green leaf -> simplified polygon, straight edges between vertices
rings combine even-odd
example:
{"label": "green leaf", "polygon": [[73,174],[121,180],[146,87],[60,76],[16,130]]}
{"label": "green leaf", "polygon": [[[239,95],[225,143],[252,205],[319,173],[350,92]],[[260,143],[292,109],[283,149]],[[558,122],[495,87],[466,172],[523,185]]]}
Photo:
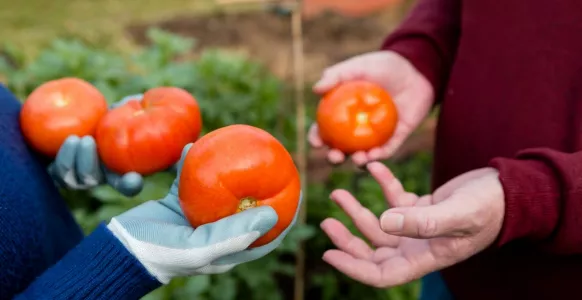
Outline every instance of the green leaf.
{"label": "green leaf", "polygon": [[212,299],[219,300],[232,300],[236,299],[237,291],[237,285],[235,279],[227,274],[223,274],[222,276],[216,277],[214,278],[215,280],[212,285],[210,292]]}
{"label": "green leaf", "polygon": [[197,297],[202,294],[209,290],[211,285],[211,281],[210,276],[206,275],[197,275],[187,279],[183,288],[183,293],[188,297]]}

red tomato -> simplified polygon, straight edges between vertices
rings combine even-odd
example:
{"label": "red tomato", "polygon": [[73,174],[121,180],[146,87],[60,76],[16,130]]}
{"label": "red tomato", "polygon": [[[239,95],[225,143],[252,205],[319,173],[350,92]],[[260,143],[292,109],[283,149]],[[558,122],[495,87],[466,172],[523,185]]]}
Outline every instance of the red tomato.
{"label": "red tomato", "polygon": [[22,107],[20,115],[20,123],[22,132],[27,142],[38,151],[50,157],[55,157],[64,140],[71,135],[83,136],[88,135],[93,135],[100,120],[107,112],[108,108],[106,100],[99,90],[84,80],[77,78],[63,78],[46,82],[35,89],[28,97]]}
{"label": "red tomato", "polygon": [[122,174],[132,171],[146,175],[167,169],[179,160],[183,147],[188,143],[196,141],[200,133],[202,125],[200,110],[197,102],[194,97],[184,90],[176,87],[159,87],[148,90],[141,101],[131,100],[124,104],[109,111],[99,124],[96,134],[96,140],[100,157],[103,162],[110,170]]}
{"label": "red tomato", "polygon": [[398,115],[396,107],[390,95],[387,91],[377,84],[365,81],[358,80],[343,83],[330,91],[323,97],[318,106],[317,115],[317,122],[320,136],[325,144],[332,148],[337,149],[347,154],[351,154],[358,151],[366,151],[383,145],[393,136],[398,120]]}
{"label": "red tomato", "polygon": [[200,138],[189,150],[184,161],[180,177],[179,190],[180,203],[186,217],[194,227],[213,222],[247,209],[259,206],[271,206],[278,214],[278,221],[272,229],[253,243],[250,248],[264,245],[276,239],[291,223],[298,207],[300,192],[300,177],[291,155],[277,139],[262,129],[247,125],[231,125],[213,131]]}

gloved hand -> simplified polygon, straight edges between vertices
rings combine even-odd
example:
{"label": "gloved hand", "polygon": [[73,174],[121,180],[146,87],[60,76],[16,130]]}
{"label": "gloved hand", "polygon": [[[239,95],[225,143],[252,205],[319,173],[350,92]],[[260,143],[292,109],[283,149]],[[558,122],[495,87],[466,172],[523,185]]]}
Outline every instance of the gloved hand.
{"label": "gloved hand", "polygon": [[295,223],[297,216],[297,211],[291,225],[274,241],[266,245],[251,249],[246,249],[250,244],[270,230],[278,221],[278,216],[272,208],[266,206],[253,208],[209,224],[204,225],[194,229],[188,222],[181,209],[178,198],[178,186],[181,167],[184,157],[191,145],[189,144],[183,149],[182,156],[178,164],[178,174],[167,196],[159,201],[149,201],[112,219],[108,226],[113,233],[124,245],[144,266],[148,271],[162,283],[166,285],[173,277],[205,274],[224,273],[237,265],[263,257],[279,246],[283,239]]}
{"label": "gloved hand", "polygon": [[[62,145],[58,152],[54,162],[49,165],[48,172],[56,183],[62,187],[77,190],[83,190],[92,188],[102,184],[106,183],[126,196],[134,196],[141,192],[143,185],[143,179],[141,175],[135,172],[130,172],[122,175],[116,174],[107,169],[100,161],[97,150],[96,142],[92,136],[86,136],[82,137],[74,136],[69,136]],[[120,101],[112,105],[112,109],[132,99],[141,99],[142,95],[138,94],[125,97]]]}

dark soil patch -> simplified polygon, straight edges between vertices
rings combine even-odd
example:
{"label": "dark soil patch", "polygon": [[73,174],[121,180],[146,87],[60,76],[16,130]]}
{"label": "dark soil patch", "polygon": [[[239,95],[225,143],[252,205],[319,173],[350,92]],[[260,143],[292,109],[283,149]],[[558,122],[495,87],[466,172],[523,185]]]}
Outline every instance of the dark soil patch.
{"label": "dark soil patch", "polygon": [[[139,43],[147,43],[145,33],[148,27],[155,26],[182,35],[196,38],[200,48],[219,48],[241,52],[265,64],[277,75],[283,78],[290,76],[292,68],[291,51],[291,30],[289,17],[267,12],[245,12],[243,13],[224,13],[205,16],[183,16],[152,24],[137,24],[128,28],[130,35]],[[379,49],[383,39],[392,29],[398,18],[395,11],[387,11],[363,18],[352,18],[330,13],[317,16],[305,21],[304,26],[305,72],[308,82],[317,80],[322,71],[326,67],[355,55]]]}

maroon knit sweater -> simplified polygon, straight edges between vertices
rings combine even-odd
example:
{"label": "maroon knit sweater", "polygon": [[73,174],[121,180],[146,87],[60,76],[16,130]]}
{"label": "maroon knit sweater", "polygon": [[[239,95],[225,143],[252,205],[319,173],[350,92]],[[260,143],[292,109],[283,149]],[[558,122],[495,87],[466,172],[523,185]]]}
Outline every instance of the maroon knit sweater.
{"label": "maroon knit sweater", "polygon": [[437,133],[433,182],[435,188],[458,175],[476,168],[491,166],[498,169],[505,193],[506,213],[502,230],[495,245],[481,254],[443,271],[446,284],[458,300],[545,299],[582,299],[582,106],[582,0],[543,1],[539,0],[418,0],[418,4],[399,28],[387,38],[383,48],[393,50],[408,58],[432,83],[439,96],[437,100],[442,104]]}

